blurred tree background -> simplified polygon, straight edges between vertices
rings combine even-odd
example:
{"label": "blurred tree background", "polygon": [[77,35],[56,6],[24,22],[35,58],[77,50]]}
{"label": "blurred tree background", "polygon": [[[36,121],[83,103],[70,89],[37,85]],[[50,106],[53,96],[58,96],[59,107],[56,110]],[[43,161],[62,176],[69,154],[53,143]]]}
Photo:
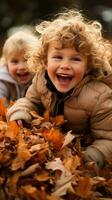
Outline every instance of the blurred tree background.
{"label": "blurred tree background", "polygon": [[83,0],[15,0],[1,0],[0,3],[0,43],[1,48],[7,36],[8,31],[13,27],[25,25],[29,25],[33,26],[37,24],[40,20],[47,19],[51,17],[63,8],[76,8],[82,10],[85,15],[91,19],[96,19],[100,21],[102,23],[104,31],[104,37],[106,37],[110,39],[112,39],[112,0],[89,0],[91,1]]}

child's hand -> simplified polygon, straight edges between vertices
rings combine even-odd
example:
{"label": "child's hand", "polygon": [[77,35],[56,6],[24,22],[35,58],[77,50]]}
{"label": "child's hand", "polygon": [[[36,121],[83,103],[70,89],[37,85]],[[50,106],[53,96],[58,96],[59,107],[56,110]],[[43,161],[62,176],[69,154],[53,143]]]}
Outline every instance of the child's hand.
{"label": "child's hand", "polygon": [[19,126],[22,128],[23,128],[23,124],[22,120],[18,120],[16,121],[18,125]]}
{"label": "child's hand", "polygon": [[12,106],[7,112],[7,120],[10,121],[15,121],[16,119],[16,121],[20,120],[24,120],[26,123],[30,123],[32,119],[32,117],[30,113],[28,111],[24,110],[19,110],[17,109],[16,111],[16,106]]}
{"label": "child's hand", "polygon": [[23,120],[16,120],[17,123],[20,128],[25,128],[23,127],[27,128],[31,128],[31,124],[26,122]]}
{"label": "child's hand", "polygon": [[84,153],[83,159],[84,159],[85,164],[89,163],[93,161],[96,165],[97,167],[102,168],[104,165],[104,157],[102,153],[97,149],[95,147],[89,146]]}

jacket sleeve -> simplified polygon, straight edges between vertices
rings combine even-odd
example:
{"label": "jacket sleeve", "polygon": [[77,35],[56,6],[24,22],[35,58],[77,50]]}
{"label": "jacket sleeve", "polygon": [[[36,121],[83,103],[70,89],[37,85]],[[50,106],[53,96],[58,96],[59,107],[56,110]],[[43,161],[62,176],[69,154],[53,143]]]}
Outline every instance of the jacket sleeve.
{"label": "jacket sleeve", "polygon": [[[92,147],[96,149],[100,153],[104,156],[105,160],[106,159],[112,158],[112,90],[109,88],[106,89],[108,90],[103,91],[103,93],[99,95],[99,99],[98,97],[95,107],[93,109],[91,117],[90,124],[91,133],[92,133],[95,140],[91,146]],[[88,152],[89,152],[89,147],[87,148]]]}
{"label": "jacket sleeve", "polygon": [[27,122],[27,123],[31,121],[32,117],[30,113],[30,111],[34,110],[38,112],[38,106],[41,102],[41,96],[37,90],[36,83],[37,85],[36,80],[37,82],[36,78],[37,80],[36,76],[33,81],[31,86],[29,88],[26,93],[26,96],[17,100],[12,107],[8,109],[7,114],[7,120],[11,121],[13,120],[17,120],[21,119]]}

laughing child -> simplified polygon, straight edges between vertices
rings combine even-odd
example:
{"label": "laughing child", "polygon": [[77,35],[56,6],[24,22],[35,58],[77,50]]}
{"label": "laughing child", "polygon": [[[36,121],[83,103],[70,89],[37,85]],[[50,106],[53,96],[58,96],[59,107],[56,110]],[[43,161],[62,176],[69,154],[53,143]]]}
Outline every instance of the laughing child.
{"label": "laughing child", "polygon": [[37,40],[36,36],[31,33],[30,32],[21,30],[22,31],[18,31],[10,36],[5,42],[3,48],[1,61],[0,65],[0,98],[1,98],[5,97],[6,101],[6,103],[7,107],[10,101],[10,100],[14,101],[25,95],[26,91],[30,85],[33,77],[34,75],[33,73],[29,72],[27,65],[27,60],[26,56],[31,47],[33,47]]}
{"label": "laughing child", "polygon": [[[101,30],[102,30],[101,24],[95,21],[89,21],[78,11],[69,10],[60,14],[50,21],[41,22],[36,28],[40,35],[40,38],[35,49],[31,53],[28,62],[30,69],[36,71],[36,74],[31,85],[28,90],[25,97],[18,100],[8,111],[7,116],[8,120],[23,120],[30,124],[32,118],[30,111],[34,110],[41,113],[42,110],[48,110],[52,116],[60,115],[64,115],[66,122],[63,130],[71,130],[76,134],[81,135],[82,139],[82,146],[85,146],[84,158],[86,162],[93,161],[100,167],[103,167],[106,159],[112,158],[112,89],[103,81],[111,71],[109,63],[111,59],[110,45],[102,36]],[[89,143],[86,143],[86,139],[90,138]]]}

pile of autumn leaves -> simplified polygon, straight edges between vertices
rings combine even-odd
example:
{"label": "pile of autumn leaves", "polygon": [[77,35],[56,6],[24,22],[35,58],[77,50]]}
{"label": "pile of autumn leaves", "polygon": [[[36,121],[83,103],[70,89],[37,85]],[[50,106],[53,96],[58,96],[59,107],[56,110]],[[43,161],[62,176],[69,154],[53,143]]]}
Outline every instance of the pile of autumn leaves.
{"label": "pile of autumn leaves", "polygon": [[45,113],[43,117],[38,116],[38,114],[32,111],[31,113],[34,119],[33,120],[30,128],[21,128],[14,122],[6,122],[6,109],[4,105],[4,99],[1,99],[0,102],[0,200],[85,200],[108,200],[112,199],[112,161],[108,161],[104,169],[97,169],[93,163],[91,163],[87,166],[84,165],[82,157],[83,153],[80,148],[80,139],[74,135],[72,135],[70,131],[64,135],[61,131],[60,127],[64,122],[63,116],[58,116],[54,118],[50,117],[48,112]]}

